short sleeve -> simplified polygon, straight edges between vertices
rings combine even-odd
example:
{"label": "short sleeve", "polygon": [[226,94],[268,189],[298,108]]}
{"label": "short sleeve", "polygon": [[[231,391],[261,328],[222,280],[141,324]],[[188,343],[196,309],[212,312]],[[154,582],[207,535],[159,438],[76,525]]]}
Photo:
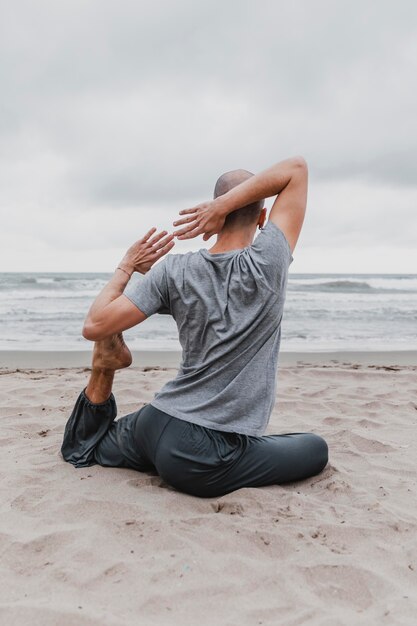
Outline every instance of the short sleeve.
{"label": "short sleeve", "polygon": [[254,262],[263,273],[272,280],[277,277],[286,273],[289,267],[294,260],[291,251],[289,244],[282,230],[273,221],[268,221],[264,228],[260,232],[253,243],[250,247],[250,253]]}
{"label": "short sleeve", "polygon": [[165,260],[153,266],[143,277],[139,276],[133,276],[124,291],[124,295],[148,317],[156,313],[170,313],[169,296],[167,285],[166,265]]}

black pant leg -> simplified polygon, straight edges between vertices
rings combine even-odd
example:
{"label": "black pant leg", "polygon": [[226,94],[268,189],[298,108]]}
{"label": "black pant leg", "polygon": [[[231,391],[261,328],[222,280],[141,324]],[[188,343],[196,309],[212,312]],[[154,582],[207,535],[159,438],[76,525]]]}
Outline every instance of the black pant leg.
{"label": "black pant leg", "polygon": [[324,469],[328,462],[328,445],[322,437],[313,433],[289,433],[280,435],[268,435],[259,437],[247,436],[246,441],[247,445],[245,450],[233,464],[229,471],[222,475],[218,486],[224,493],[245,487],[257,487],[303,480],[319,473]]}
{"label": "black pant leg", "polygon": [[61,452],[64,460],[72,464],[76,467],[87,467],[96,463],[94,452],[95,448],[99,442],[107,433],[117,414],[117,409],[115,399],[112,393],[107,401],[97,404],[91,402],[87,397],[83,390],[77,400],[65,427],[63,442],[61,448]]}
{"label": "black pant leg", "polygon": [[312,433],[294,433],[264,436],[250,436],[213,430],[187,422],[180,431],[176,421],[169,424],[160,441],[156,463],[159,474],[170,484],[181,491],[200,497],[218,497],[241,488],[264,486],[302,480],[321,472],[328,462],[328,446],[323,438]]}
{"label": "black pant leg", "polygon": [[149,411],[152,415],[152,407],[150,412],[148,408],[149,404],[144,407],[113,422],[106,434],[96,446],[94,455],[97,462],[102,466],[121,467],[125,467],[141,471],[147,471],[156,469],[152,461],[153,455],[152,437],[149,445],[147,445],[149,436],[158,432],[158,421],[156,417],[143,428],[144,419]]}
{"label": "black pant leg", "polygon": [[86,467],[96,464],[108,467],[124,467],[143,471],[154,470],[154,458],[158,440],[166,425],[172,418],[149,405],[145,405],[140,410],[115,420],[117,412],[115,399],[112,393],[108,400],[99,404],[92,403],[87,397],[84,390],[79,396],[66,426],[61,451],[63,458],[77,467]]}

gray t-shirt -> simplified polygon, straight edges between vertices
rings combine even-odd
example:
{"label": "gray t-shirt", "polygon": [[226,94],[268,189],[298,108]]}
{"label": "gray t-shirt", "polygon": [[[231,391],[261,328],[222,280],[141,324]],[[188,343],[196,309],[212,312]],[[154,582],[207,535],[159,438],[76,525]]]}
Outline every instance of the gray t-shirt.
{"label": "gray t-shirt", "polygon": [[282,231],[269,220],[251,245],[243,249],[212,254],[205,249],[183,254],[169,254],[151,269],[140,282],[129,283],[124,293],[147,317],[155,313],[171,313],[177,324],[182,351],[182,360],[176,378],[166,383],[151,402],[153,406],[172,416],[217,430],[260,436],[265,432],[275,400],[278,355],[281,336],[281,325],[289,267],[293,259],[289,245]]}

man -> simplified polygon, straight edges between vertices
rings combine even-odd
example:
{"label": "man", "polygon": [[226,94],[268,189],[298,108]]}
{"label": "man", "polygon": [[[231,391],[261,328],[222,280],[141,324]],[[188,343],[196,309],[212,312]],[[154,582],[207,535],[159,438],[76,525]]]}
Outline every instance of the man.
{"label": "man", "polygon": [[[95,343],[90,381],[79,397],[66,426],[62,450],[63,458],[78,467],[100,464],[104,466],[127,467],[141,471],[156,470],[165,481],[179,490],[202,497],[218,496],[243,487],[256,487],[303,479],[321,472],[328,462],[328,448],[324,439],[314,433],[290,433],[278,435],[264,435],[275,400],[277,363],[281,334],[281,324],[289,267],[304,219],[307,195],[308,172],[304,158],[294,156],[256,175],[241,169],[222,175],[217,182],[213,200],[180,212],[183,217],[174,223],[179,229],[171,235],[153,230],[129,249],[110,281],[93,303],[86,320],[83,335]],[[154,399],[139,410],[116,421],[116,406],[112,391],[114,371],[130,365],[131,357],[121,335],[122,331],[142,322],[155,312],[169,312],[176,321],[183,352],[178,375],[155,394]],[[186,239],[202,235],[205,242],[215,233],[218,239],[212,248],[184,254],[171,254],[158,264],[153,264],[173,248],[173,238]],[[263,199],[277,195],[267,222]],[[128,284],[134,270],[146,275],[139,285]],[[257,226],[261,232],[253,242]]]}

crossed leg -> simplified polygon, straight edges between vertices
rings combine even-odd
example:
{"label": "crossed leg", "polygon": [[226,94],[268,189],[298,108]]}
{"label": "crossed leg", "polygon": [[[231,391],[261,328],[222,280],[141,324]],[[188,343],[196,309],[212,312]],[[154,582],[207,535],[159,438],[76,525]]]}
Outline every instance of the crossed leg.
{"label": "crossed leg", "polygon": [[91,375],[86,388],[79,396],[65,427],[64,436],[61,451],[63,458],[77,467],[85,467],[97,463],[95,456],[95,450],[100,441],[105,437],[114,443],[109,460],[113,466],[128,466],[115,438],[116,423],[113,423],[117,415],[116,403],[112,392],[112,388],[115,371],[129,366],[132,361],[131,353],[124,342],[122,334],[118,334],[97,342],[94,346]]}
{"label": "crossed leg", "polygon": [[121,333],[95,343],[94,346],[91,375],[85,392],[88,399],[95,404],[99,404],[106,401],[111,395],[114,376],[116,370],[125,368],[130,366],[132,362],[132,357],[129,349],[124,342],[123,336]]}
{"label": "crossed leg", "polygon": [[[324,439],[312,433],[292,433],[259,437],[222,433],[174,418],[149,405],[116,421],[116,405],[112,390],[115,370],[130,366],[131,354],[120,335],[96,343],[94,348],[92,372],[86,389],[80,395],[65,428],[64,440],[61,449],[64,459],[77,467],[86,467],[97,463],[104,466],[127,467],[141,471],[155,469],[169,483],[181,491],[203,497],[215,497],[243,487],[257,487],[301,480],[321,472],[328,462],[328,446]],[[138,435],[138,425],[142,429],[139,442]]]}

